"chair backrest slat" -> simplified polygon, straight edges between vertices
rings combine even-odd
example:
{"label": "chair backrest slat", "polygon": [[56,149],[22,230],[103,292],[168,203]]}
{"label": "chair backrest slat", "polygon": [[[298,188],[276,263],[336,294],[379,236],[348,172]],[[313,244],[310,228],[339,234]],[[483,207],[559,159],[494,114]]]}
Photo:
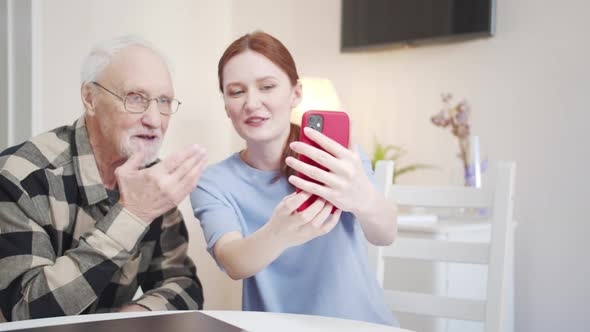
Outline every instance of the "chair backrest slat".
{"label": "chair backrest slat", "polygon": [[483,321],[485,318],[485,301],[479,300],[456,298],[420,293],[390,290],[386,290],[385,295],[386,301],[393,310],[398,312],[411,313],[423,315],[474,321]]}
{"label": "chair backrest slat", "polygon": [[389,194],[390,199],[393,199],[398,205],[407,206],[434,207],[452,207],[479,208],[488,207],[493,204],[493,194],[490,190],[467,187],[435,187],[417,186],[395,185],[391,187]]}
{"label": "chair backrest slat", "polygon": [[413,238],[397,238],[395,245],[382,248],[384,257],[389,257],[406,258],[422,260],[477,264],[488,264],[489,258],[489,245],[485,243],[455,242],[441,240],[437,240]]}

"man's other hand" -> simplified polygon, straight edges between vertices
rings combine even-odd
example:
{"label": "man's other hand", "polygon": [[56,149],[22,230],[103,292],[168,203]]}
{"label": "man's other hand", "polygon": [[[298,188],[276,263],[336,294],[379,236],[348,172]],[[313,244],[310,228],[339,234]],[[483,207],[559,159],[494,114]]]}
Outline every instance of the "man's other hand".
{"label": "man's other hand", "polygon": [[132,156],[122,165],[115,170],[115,174],[120,194],[120,204],[125,208],[146,222],[151,223],[154,219],[175,207],[194,189],[207,163],[207,154],[204,148],[194,144],[172,154],[157,164],[149,168],[141,169],[144,158],[143,152],[136,153]]}

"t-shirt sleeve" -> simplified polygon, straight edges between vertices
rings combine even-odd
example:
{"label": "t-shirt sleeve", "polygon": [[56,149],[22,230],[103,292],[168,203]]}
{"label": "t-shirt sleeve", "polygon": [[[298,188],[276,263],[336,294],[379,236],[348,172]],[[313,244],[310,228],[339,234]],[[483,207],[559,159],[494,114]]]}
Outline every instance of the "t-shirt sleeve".
{"label": "t-shirt sleeve", "polygon": [[212,190],[200,185],[191,193],[190,198],[194,215],[199,220],[207,245],[207,249],[214,258],[213,248],[215,244],[224,234],[235,231],[241,232],[240,224],[237,216],[233,208],[227,203],[223,199],[220,194],[215,194]]}

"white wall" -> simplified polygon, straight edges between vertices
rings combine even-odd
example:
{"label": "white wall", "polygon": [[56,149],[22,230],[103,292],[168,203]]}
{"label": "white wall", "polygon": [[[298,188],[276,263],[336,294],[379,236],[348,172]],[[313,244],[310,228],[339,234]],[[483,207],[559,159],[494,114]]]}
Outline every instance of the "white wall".
{"label": "white wall", "polygon": [[[230,153],[233,130],[225,115],[221,98],[217,90],[216,68],[218,59],[230,39],[231,19],[231,1],[205,1],[177,0],[173,1],[139,0],[127,1],[105,0],[95,1],[53,0],[44,2],[42,19],[43,29],[43,131],[72,122],[82,114],[80,95],[79,71],[82,59],[95,43],[119,35],[132,33],[141,35],[161,48],[175,64],[175,81],[176,96],[183,104],[170,123],[163,151],[164,155],[192,142],[198,142],[208,149],[210,162],[216,162]],[[204,285],[206,309],[240,309],[240,283],[234,282],[220,272],[205,249],[205,243],[199,227],[191,212],[188,199],[182,203],[181,208],[189,226],[191,240],[189,249],[197,265],[199,276]]]}
{"label": "white wall", "polygon": [[365,149],[371,149],[374,134],[381,142],[400,144],[409,149],[408,162],[430,162],[441,167],[437,170],[420,172],[400,178],[403,183],[446,183],[459,166],[459,160],[455,158],[457,147],[450,134],[430,124],[429,117],[440,109],[441,92],[451,92],[459,98],[467,98],[472,106],[472,129],[480,138],[483,154],[491,160],[515,160],[518,165],[515,216],[519,222],[516,237],[516,331],[583,331],[590,322],[590,288],[587,284],[590,266],[584,254],[590,252],[590,245],[585,239],[590,233],[590,216],[587,200],[590,195],[590,177],[586,172],[590,159],[587,130],[590,117],[586,95],[590,84],[590,45],[585,34],[590,28],[587,18],[590,3],[583,1],[498,0],[496,35],[492,38],[459,43],[343,54],[339,50],[340,0],[252,0],[233,2],[233,20],[232,35],[236,37],[254,29],[262,29],[278,37],[293,53],[301,75],[325,77],[333,80],[345,109],[351,113],[356,137]]}

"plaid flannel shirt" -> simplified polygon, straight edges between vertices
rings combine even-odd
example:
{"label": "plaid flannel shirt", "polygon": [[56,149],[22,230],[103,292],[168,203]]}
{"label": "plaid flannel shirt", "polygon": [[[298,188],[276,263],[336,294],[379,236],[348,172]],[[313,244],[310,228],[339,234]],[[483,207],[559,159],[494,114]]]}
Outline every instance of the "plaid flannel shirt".
{"label": "plaid flannel shirt", "polygon": [[[176,208],[159,217],[149,225],[118,204],[117,192],[107,192],[102,183],[82,116],[71,126],[64,126],[38,136],[24,143],[6,150],[0,154],[0,321],[112,311],[124,305],[134,303],[151,310],[184,309],[201,309],[203,302],[202,288],[192,261],[187,257],[188,233],[181,214]],[[131,301],[139,285],[145,293],[139,299]]]}

